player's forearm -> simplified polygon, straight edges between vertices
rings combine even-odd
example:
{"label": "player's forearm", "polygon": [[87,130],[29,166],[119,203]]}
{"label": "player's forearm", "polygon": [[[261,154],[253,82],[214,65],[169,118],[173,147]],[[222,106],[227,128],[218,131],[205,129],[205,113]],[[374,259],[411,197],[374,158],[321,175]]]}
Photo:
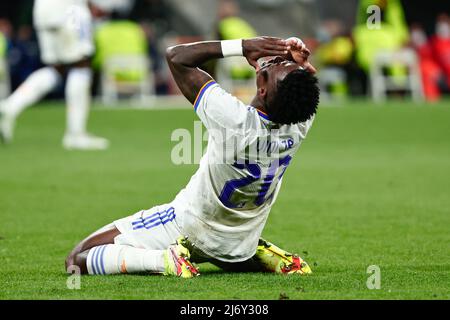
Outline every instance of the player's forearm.
{"label": "player's forearm", "polygon": [[166,57],[169,64],[180,65],[186,67],[193,68],[198,67],[202,65],[206,62],[213,59],[223,58],[222,50],[220,41],[206,41],[204,42],[199,42],[174,46],[167,49],[166,53]]}
{"label": "player's forearm", "polygon": [[287,47],[284,40],[278,38],[268,37],[259,37],[259,38],[218,41],[209,41],[186,44],[169,47],[166,52],[166,58],[172,74],[180,90],[187,99],[192,103],[194,103],[201,89],[208,81],[213,80],[209,74],[199,68],[202,65],[209,60],[233,56],[244,56],[251,65],[258,69],[257,61],[260,57],[281,55],[287,53]]}

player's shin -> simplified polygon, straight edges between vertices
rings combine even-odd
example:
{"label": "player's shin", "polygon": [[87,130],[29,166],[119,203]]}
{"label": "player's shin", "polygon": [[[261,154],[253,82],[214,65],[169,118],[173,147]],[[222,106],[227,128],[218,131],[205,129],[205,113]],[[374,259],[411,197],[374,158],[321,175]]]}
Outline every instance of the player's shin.
{"label": "player's shin", "polygon": [[75,135],[84,134],[86,131],[86,125],[88,116],[90,101],[90,91],[92,80],[92,71],[88,68],[74,68],[69,71],[66,87],[67,113],[67,134]]}
{"label": "player's shin", "polygon": [[37,102],[57,86],[57,85],[60,80],[60,76],[54,67],[44,67],[32,73],[8,99],[4,101],[3,107],[1,111],[12,118],[16,118],[23,110]]}
{"label": "player's shin", "polygon": [[108,245],[98,246],[91,249],[88,254],[86,262],[88,273],[92,275],[100,275],[126,273],[140,273],[144,272],[153,273],[161,273],[165,271],[164,262],[164,250],[148,250],[121,245],[109,244]]}

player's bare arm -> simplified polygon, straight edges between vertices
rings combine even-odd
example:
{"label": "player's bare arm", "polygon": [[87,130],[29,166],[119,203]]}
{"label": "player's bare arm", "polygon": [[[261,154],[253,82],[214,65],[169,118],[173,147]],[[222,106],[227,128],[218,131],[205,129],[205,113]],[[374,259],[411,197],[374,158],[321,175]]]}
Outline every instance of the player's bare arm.
{"label": "player's bare arm", "polygon": [[[212,78],[209,74],[199,68],[205,63],[212,59],[225,58],[222,49],[222,45],[220,41],[206,41],[179,45],[168,48],[166,54],[167,62],[177,84],[184,96],[193,104],[196,97],[202,86]],[[273,37],[259,37],[255,38],[242,40],[242,54],[252,66],[258,69],[258,59],[268,56],[286,56],[288,52],[288,47],[286,41],[282,39]]]}

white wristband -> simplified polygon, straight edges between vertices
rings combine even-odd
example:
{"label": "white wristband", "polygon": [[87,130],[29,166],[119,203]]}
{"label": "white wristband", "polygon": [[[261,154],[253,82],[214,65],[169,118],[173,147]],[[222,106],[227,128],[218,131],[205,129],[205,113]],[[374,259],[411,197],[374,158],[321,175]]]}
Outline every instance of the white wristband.
{"label": "white wristband", "polygon": [[243,56],[243,54],[242,39],[239,39],[235,40],[225,40],[221,41],[221,45],[222,53],[224,57],[237,56]]}

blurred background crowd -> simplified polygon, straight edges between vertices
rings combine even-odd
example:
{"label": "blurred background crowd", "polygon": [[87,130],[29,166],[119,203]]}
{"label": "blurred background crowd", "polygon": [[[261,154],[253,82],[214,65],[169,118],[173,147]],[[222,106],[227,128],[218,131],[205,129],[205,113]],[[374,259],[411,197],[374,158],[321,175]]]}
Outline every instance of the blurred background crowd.
{"label": "blurred background crowd", "polygon": [[[367,96],[375,100],[383,100],[389,96],[410,97],[415,100],[437,101],[450,92],[450,5],[448,1],[431,0],[426,2],[415,0],[188,0],[91,0],[91,8],[95,21],[95,34],[96,52],[92,62],[96,75],[94,94],[110,105],[126,95],[146,99],[150,97],[179,94],[164,61],[165,48],[176,43],[200,40],[245,38],[260,35],[269,35],[283,37],[300,36],[313,53],[313,62],[317,67],[324,99],[344,99],[350,97]],[[42,66],[39,56],[39,49],[32,21],[33,0],[16,0],[0,2],[0,100],[16,88],[35,70]],[[254,73],[242,58],[224,60],[205,66],[224,86],[238,95],[253,91]],[[62,87],[49,98],[61,98],[64,94]]]}

